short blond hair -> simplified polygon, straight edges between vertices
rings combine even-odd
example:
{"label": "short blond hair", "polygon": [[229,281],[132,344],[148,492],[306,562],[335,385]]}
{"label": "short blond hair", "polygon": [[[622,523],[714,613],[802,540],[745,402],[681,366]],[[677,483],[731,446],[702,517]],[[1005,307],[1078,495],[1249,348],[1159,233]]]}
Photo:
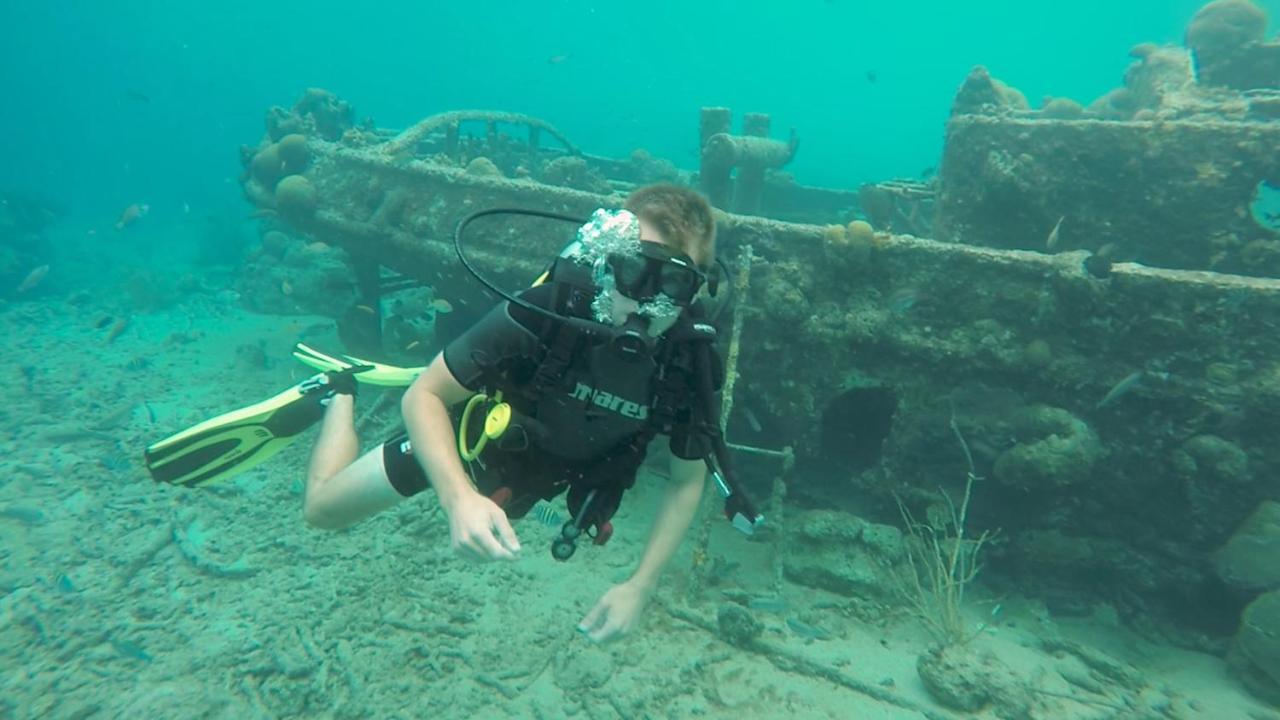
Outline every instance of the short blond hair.
{"label": "short blond hair", "polygon": [[715,261],[716,226],[711,206],[705,197],[692,189],[671,184],[655,184],[636,189],[626,199],[624,207],[651,225],[660,232],[666,242],[690,256],[698,265],[705,269],[711,267]]}

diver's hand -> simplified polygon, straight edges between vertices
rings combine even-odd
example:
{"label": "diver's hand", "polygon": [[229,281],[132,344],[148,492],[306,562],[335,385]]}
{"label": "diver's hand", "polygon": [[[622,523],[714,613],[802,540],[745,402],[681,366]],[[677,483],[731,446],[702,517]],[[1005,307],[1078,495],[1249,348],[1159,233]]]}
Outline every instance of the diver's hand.
{"label": "diver's hand", "polygon": [[474,491],[460,496],[448,511],[452,548],[456,554],[465,559],[477,562],[495,560],[513,560],[522,547],[504,511],[490,499]]}
{"label": "diver's hand", "polygon": [[653,592],[653,586],[634,581],[628,581],[613,586],[600,599],[596,604],[578,624],[578,630],[596,642],[605,642],[616,639],[630,632],[637,624]]}

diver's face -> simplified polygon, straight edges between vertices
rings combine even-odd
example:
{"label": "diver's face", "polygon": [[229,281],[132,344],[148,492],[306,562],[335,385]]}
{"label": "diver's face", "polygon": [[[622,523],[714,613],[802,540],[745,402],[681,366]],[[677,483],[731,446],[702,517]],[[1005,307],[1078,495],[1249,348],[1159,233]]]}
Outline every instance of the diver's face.
{"label": "diver's face", "polygon": [[[611,298],[611,319],[614,326],[622,326],[629,316],[638,312],[640,308],[640,302],[621,294],[616,288],[610,288]],[[675,315],[650,318],[648,329],[649,336],[657,337],[671,328],[676,322],[680,315]],[[652,242],[666,245],[665,240],[659,231],[643,219],[639,217],[640,233],[640,241],[645,242]]]}
{"label": "diver's face", "polygon": [[[623,295],[615,288],[611,288],[611,322],[616,327],[621,327],[629,317],[640,311],[640,303]],[[671,328],[679,318],[679,313],[671,315],[651,317],[647,329],[648,334],[653,337],[658,337]]]}

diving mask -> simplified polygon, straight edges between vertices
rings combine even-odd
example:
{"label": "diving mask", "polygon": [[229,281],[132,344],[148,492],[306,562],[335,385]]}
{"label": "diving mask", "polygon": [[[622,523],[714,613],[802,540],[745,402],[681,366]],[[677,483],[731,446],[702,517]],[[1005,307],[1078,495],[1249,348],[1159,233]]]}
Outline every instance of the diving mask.
{"label": "diving mask", "polygon": [[614,285],[620,294],[641,303],[651,302],[660,296],[668,298],[672,304],[681,307],[689,306],[706,280],[706,274],[699,269],[689,256],[659,242],[641,242],[638,252],[625,253],[615,252],[606,256],[606,262],[612,273]]}

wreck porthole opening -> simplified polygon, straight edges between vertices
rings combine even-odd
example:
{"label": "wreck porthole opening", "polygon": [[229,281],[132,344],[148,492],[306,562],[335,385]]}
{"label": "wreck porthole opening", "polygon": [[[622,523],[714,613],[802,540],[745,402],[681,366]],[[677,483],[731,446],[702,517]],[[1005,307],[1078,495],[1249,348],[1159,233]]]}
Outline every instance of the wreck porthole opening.
{"label": "wreck porthole opening", "polygon": [[1250,207],[1252,217],[1262,227],[1275,232],[1280,232],[1280,179],[1273,180],[1265,180],[1259,184]]}
{"label": "wreck porthole opening", "polygon": [[878,386],[852,388],[836,396],[826,407],[822,415],[820,451],[824,459],[835,462],[852,470],[864,470],[879,463],[885,442],[889,436],[897,406],[897,395],[889,388]]}

